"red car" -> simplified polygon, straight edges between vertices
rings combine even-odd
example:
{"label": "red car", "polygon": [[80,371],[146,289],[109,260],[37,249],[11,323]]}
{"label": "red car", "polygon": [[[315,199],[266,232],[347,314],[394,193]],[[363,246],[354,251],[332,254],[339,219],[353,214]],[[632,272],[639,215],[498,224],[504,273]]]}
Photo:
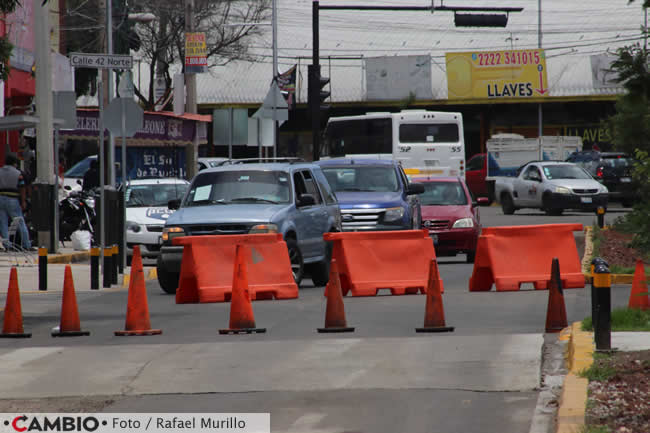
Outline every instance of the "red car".
{"label": "red car", "polygon": [[461,178],[442,177],[438,178],[415,178],[411,181],[424,184],[425,192],[419,195],[422,217],[422,228],[428,229],[433,239],[437,256],[454,256],[460,253],[466,253],[468,263],[474,263],[477,242],[481,227],[479,213],[479,204],[486,204],[488,199],[482,197],[474,200],[465,182]]}

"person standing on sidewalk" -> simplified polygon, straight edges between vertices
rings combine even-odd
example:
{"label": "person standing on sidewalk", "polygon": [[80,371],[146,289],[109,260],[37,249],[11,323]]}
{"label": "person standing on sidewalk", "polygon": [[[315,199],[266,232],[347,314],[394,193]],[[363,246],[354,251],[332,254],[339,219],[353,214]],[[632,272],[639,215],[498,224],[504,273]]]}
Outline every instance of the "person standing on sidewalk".
{"label": "person standing on sidewalk", "polygon": [[17,168],[18,164],[18,160],[16,156],[12,154],[8,154],[5,159],[5,165],[0,168],[0,236],[5,247],[9,247],[9,235],[8,231],[9,225],[14,218],[20,217],[19,228],[22,248],[28,250],[32,250],[31,243],[23,215],[23,211],[26,206],[25,188],[24,187],[25,183],[22,172]]}

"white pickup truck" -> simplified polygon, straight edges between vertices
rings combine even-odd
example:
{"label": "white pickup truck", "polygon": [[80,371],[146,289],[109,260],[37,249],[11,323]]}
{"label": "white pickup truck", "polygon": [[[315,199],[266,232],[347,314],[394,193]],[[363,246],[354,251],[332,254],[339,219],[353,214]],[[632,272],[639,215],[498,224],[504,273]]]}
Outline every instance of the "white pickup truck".
{"label": "white pickup truck", "polygon": [[607,207],[608,193],[607,188],[594,179],[582,168],[572,163],[556,161],[533,161],[522,166],[516,173],[516,177],[497,177],[495,181],[495,196],[500,203],[504,214],[509,215],[522,208],[536,208],[544,210],[548,215],[561,215],[565,209],[573,209],[585,211],[596,211],[598,207]]}

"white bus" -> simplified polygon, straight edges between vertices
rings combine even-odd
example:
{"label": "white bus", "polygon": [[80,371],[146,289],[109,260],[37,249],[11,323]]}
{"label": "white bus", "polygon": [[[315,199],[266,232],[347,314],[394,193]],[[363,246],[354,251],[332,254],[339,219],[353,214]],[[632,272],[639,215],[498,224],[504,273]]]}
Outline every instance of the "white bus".
{"label": "white bus", "polygon": [[386,159],[391,158],[400,161],[406,173],[411,176],[459,176],[465,179],[465,147],[462,114],[455,112],[443,112],[420,110],[403,110],[398,113],[374,112],[356,116],[333,117],[329,119],[324,135],[323,147],[320,152],[324,158],[343,157],[364,157]]}

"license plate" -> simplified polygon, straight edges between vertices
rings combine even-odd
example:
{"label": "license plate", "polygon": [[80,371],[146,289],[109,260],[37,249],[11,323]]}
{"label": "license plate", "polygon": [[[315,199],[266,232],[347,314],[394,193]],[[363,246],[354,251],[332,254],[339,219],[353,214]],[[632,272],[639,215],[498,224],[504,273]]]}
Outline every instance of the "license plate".
{"label": "license plate", "polygon": [[621,183],[629,183],[631,182],[631,178],[627,177],[623,177],[621,178],[620,179]]}
{"label": "license plate", "polygon": [[581,197],[581,202],[584,203],[592,203],[592,198],[590,197]]}

